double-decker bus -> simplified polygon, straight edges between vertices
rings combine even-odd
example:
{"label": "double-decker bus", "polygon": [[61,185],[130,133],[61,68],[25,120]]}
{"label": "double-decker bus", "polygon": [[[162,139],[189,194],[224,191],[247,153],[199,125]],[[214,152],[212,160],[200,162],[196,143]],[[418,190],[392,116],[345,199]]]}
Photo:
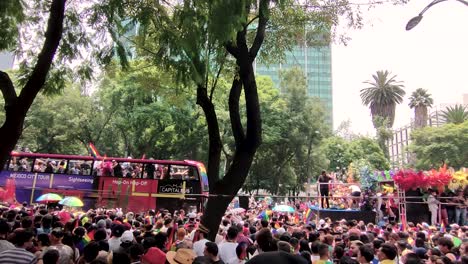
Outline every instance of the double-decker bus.
{"label": "double-decker bus", "polygon": [[208,193],[208,180],[205,167],[201,162],[188,160],[180,161],[103,157],[98,157],[70,155],[12,152],[8,161],[0,174],[0,201],[23,203],[34,203],[41,194],[52,192],[66,196],[77,196],[83,199],[85,209],[98,207],[119,208],[136,212],[162,208],[169,209],[203,210],[203,205]]}

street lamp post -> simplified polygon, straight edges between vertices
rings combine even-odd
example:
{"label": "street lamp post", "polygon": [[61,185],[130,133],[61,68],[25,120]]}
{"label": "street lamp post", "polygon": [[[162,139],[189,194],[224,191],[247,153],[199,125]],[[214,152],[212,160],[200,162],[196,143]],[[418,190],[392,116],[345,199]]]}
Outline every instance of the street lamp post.
{"label": "street lamp post", "polygon": [[[442,2],[446,1],[448,0],[435,0],[428,5],[415,17],[408,21],[408,22],[406,26],[406,30],[410,30],[412,29],[419,24],[423,17],[423,14],[431,7]],[[468,6],[468,1],[464,0],[455,0],[457,1],[467,6]]]}

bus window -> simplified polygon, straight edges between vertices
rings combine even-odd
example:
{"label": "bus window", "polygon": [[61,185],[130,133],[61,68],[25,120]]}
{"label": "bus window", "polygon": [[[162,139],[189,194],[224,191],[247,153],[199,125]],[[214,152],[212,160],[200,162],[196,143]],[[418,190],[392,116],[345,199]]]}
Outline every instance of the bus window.
{"label": "bus window", "polygon": [[101,165],[102,161],[96,160],[94,163],[93,171],[93,175],[98,176],[102,176]]}
{"label": "bus window", "polygon": [[199,180],[199,176],[197,168],[192,166],[189,166],[188,173],[188,178],[191,180]]}
{"label": "bus window", "polygon": [[69,160],[69,162],[67,172],[68,174],[77,175],[90,175],[91,173],[91,165],[92,161],[76,160]]}
{"label": "bus window", "polygon": [[184,165],[171,165],[170,170],[170,179],[179,180],[196,180],[198,179],[198,175],[193,167]]}
{"label": "bus window", "polygon": [[132,163],[130,168],[129,169],[128,173],[129,173],[131,178],[142,178],[142,176],[143,164],[139,163]]}
{"label": "bus window", "polygon": [[46,168],[46,161],[42,159],[38,158],[36,158],[35,163],[33,168],[33,172],[44,172]]}
{"label": "bus window", "polygon": [[112,161],[110,160],[105,160],[103,161],[95,161],[94,164],[93,170],[93,174],[97,176],[112,176],[113,172],[112,165]]}
{"label": "bus window", "polygon": [[13,157],[11,160],[10,165],[10,169],[14,171],[29,172],[31,172],[33,159],[29,159],[26,157]]}
{"label": "bus window", "polygon": [[92,161],[83,161],[80,165],[80,175],[84,175],[88,176],[91,175]]}
{"label": "bus window", "polygon": [[169,167],[168,165],[164,165],[158,164],[156,166],[155,179],[167,179],[168,175],[167,176]]}
{"label": "bus window", "polygon": [[63,160],[58,161],[57,166],[55,171],[56,173],[60,173],[62,174],[66,172],[67,164],[68,164],[67,160],[61,159]]}
{"label": "bus window", "polygon": [[64,159],[43,159],[37,158],[35,161],[34,168],[34,172],[53,173],[65,173],[66,167],[68,162]]}
{"label": "bus window", "polygon": [[147,163],[143,165],[145,166],[144,167],[143,178],[152,179],[156,178],[155,177],[156,169],[157,164]]}

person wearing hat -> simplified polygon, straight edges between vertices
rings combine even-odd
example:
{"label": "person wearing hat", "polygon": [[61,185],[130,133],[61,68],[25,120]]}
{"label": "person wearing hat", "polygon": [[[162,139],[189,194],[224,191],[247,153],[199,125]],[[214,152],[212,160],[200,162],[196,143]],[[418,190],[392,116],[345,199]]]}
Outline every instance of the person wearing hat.
{"label": "person wearing hat", "polygon": [[190,249],[182,248],[178,250],[174,252],[175,251],[170,251],[166,253],[166,259],[168,263],[173,264],[192,264],[193,261],[196,257],[195,253]]}
{"label": "person wearing hat", "polygon": [[438,208],[440,203],[436,198],[437,193],[435,189],[429,189],[429,195],[427,199],[427,202],[429,210],[431,214],[431,225],[437,225]]}
{"label": "person wearing hat", "polygon": [[121,243],[119,249],[120,252],[123,252],[128,253],[129,248],[134,244],[134,236],[132,231],[128,230],[126,230],[122,235],[120,239]]}
{"label": "person wearing hat", "polygon": [[193,238],[197,241],[193,243],[193,249],[196,255],[199,256],[204,256],[204,252],[205,246],[207,242],[210,242],[207,238],[209,231],[204,225],[200,224],[195,234],[195,238]]}
{"label": "person wearing hat", "polygon": [[166,253],[156,246],[156,242],[155,238],[151,237],[146,237],[143,241],[143,245],[145,252],[145,253],[141,258],[141,263],[146,264],[165,264],[166,260]]}
{"label": "person wearing hat", "polygon": [[124,226],[120,224],[113,224],[112,228],[111,229],[111,234],[112,236],[108,241],[110,251],[115,251],[119,249],[120,247],[121,241],[121,237],[125,230]]}

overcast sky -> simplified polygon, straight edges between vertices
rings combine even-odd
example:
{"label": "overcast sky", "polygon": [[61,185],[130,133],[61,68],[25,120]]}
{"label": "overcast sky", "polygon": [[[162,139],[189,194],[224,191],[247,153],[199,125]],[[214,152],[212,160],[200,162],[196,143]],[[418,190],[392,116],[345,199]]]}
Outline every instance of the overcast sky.
{"label": "overcast sky", "polygon": [[362,105],[359,92],[363,88],[367,87],[363,81],[372,79],[372,74],[379,70],[388,70],[397,75],[397,79],[403,81],[407,92],[404,102],[397,107],[394,128],[400,127],[409,123],[414,113],[408,108],[408,98],[413,91],[420,87],[427,89],[432,93],[436,106],[441,104],[462,102],[462,94],[468,92],[468,7],[454,0],[450,0],[437,4],[427,11],[419,25],[410,31],[405,31],[405,26],[408,20],[417,15],[431,0],[413,0],[409,4],[396,6],[390,5],[382,5],[364,13],[364,29],[348,31],[348,36],[352,38],[348,45],[335,44],[332,50],[334,125],[335,129],[343,120],[351,119],[351,130],[356,133],[365,134],[374,134],[369,109]]}

